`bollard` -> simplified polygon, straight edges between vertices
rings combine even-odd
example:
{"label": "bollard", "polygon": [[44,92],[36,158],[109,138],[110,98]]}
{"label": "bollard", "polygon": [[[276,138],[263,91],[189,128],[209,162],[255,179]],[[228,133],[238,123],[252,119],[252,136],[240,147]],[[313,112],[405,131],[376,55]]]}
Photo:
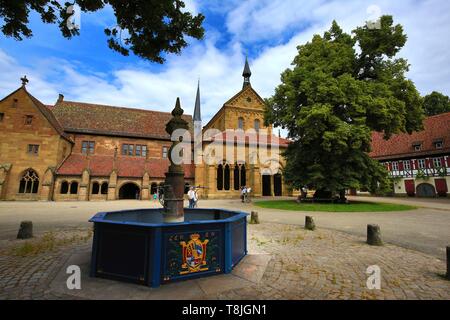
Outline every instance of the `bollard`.
{"label": "bollard", "polygon": [[258,212],[254,211],[252,211],[251,214],[250,224],[257,224],[261,223],[259,221]]}
{"label": "bollard", "polygon": [[314,218],[310,216],[306,216],[305,219],[305,229],[308,230],[314,231],[316,228],[315,223],[313,219]]}
{"label": "bollard", "polygon": [[447,270],[446,277],[449,281],[450,279],[450,246],[447,246],[446,249],[447,265]]}
{"label": "bollard", "polygon": [[17,239],[28,239],[33,237],[33,226],[32,221],[22,221],[20,225],[20,228],[17,235]]}
{"label": "bollard", "polygon": [[381,233],[380,228],[378,225],[367,225],[367,242],[369,245],[376,246],[382,246],[383,244],[381,237]]}

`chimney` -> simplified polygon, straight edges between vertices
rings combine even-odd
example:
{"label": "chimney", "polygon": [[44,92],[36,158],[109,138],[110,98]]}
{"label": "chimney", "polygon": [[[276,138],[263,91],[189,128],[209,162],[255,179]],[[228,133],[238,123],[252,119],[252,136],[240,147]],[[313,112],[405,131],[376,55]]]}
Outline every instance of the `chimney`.
{"label": "chimney", "polygon": [[59,94],[57,102],[58,103],[62,102],[64,99],[64,95],[63,94]]}

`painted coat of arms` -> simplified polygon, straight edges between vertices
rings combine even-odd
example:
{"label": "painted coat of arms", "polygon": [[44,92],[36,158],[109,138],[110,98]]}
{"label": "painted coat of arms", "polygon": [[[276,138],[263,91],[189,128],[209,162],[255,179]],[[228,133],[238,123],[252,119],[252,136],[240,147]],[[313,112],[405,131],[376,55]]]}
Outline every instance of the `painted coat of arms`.
{"label": "painted coat of arms", "polygon": [[206,259],[206,255],[207,245],[209,241],[207,239],[203,241],[200,240],[200,234],[191,234],[190,237],[190,241],[186,242],[183,241],[179,243],[182,247],[182,270],[180,273],[180,275],[205,271],[209,269],[207,265]]}

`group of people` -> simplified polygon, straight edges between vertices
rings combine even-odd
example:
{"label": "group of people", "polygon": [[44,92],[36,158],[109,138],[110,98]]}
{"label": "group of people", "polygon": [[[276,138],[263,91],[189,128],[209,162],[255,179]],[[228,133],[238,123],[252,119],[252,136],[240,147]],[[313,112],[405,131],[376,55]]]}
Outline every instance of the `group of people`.
{"label": "group of people", "polygon": [[[198,197],[198,195],[195,187],[190,187],[188,192],[187,194],[189,202],[189,208],[193,208],[197,207]],[[249,202],[250,198],[250,194],[252,190],[250,187],[244,186],[242,188],[241,186],[240,196],[243,203],[248,202]]]}

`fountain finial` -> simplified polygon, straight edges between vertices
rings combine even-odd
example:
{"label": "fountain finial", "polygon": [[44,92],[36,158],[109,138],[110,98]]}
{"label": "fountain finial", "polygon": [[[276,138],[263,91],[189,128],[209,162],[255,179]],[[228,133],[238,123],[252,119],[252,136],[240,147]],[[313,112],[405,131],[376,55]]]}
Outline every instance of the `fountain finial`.
{"label": "fountain finial", "polygon": [[[182,138],[173,139],[171,136],[172,145],[169,151],[169,158],[170,164],[168,172],[166,172],[166,176],[164,188],[164,198],[165,222],[180,222],[184,221],[184,209],[183,205],[184,197],[184,169],[182,165],[178,163],[174,163],[172,156],[173,150],[177,150],[177,145],[182,142]],[[184,112],[181,106],[180,99],[177,98],[175,106],[172,112],[172,118],[166,125],[166,132],[172,136],[173,132],[179,129],[183,129],[188,130],[189,128],[188,122],[183,119],[182,116]]]}

